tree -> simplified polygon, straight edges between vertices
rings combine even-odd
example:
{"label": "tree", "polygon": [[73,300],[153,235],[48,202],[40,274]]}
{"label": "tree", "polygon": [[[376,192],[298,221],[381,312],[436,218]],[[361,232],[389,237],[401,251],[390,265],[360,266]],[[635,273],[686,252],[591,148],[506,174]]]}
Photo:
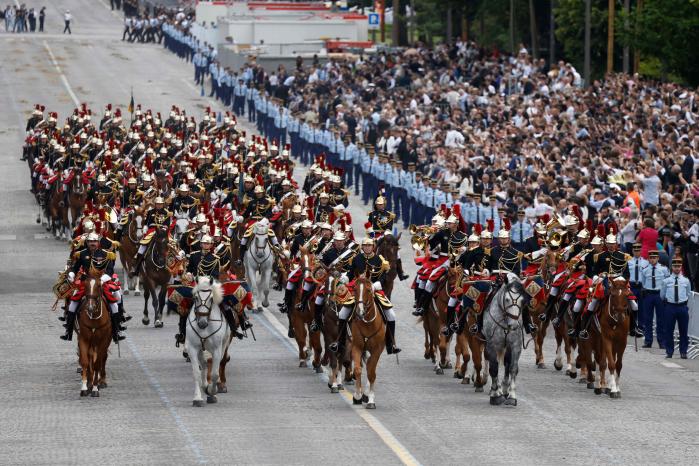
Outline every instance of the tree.
{"label": "tree", "polygon": [[[696,46],[699,41],[699,0],[655,0],[643,2],[643,8],[639,10],[637,4],[630,12],[623,11],[619,16],[616,36],[623,45],[631,47],[639,53],[643,61],[657,60],[660,65],[660,78],[665,79],[671,74],[693,85],[699,84],[699,50]],[[622,26],[626,23],[630,24],[627,28]]]}
{"label": "tree", "polygon": [[[585,49],[584,45],[585,19],[585,0],[556,0],[554,11],[556,28],[555,33],[556,38],[563,48],[563,56],[578,69],[583,69],[584,63]],[[590,15],[590,28],[591,32],[590,43],[590,78],[594,79],[602,76],[606,65],[607,33],[607,15],[606,2],[596,2],[591,2]]]}

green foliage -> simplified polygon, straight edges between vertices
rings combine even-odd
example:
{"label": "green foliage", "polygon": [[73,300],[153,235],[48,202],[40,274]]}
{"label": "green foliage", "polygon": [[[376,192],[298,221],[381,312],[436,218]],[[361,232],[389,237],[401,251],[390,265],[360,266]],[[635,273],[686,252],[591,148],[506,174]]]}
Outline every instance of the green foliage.
{"label": "green foliage", "polygon": [[[645,64],[641,71],[650,71],[651,76],[667,79],[671,74],[679,76],[681,80],[693,85],[699,84],[699,50],[696,46],[699,41],[699,0],[655,0],[650,2],[645,2],[642,11],[632,9],[627,18],[622,11],[617,20],[615,29],[617,38],[621,43],[639,51]],[[659,63],[659,68],[655,74],[652,67],[652,63]],[[624,30],[623,24],[627,19],[630,25],[629,30]]]}
{"label": "green foliage", "polygon": [[[582,73],[584,62],[585,5],[585,0],[557,0],[554,11],[556,26],[555,35],[557,40],[562,45],[565,59],[571,63]],[[607,1],[593,1],[591,8],[591,79],[600,78],[604,73],[606,66],[607,26]]]}

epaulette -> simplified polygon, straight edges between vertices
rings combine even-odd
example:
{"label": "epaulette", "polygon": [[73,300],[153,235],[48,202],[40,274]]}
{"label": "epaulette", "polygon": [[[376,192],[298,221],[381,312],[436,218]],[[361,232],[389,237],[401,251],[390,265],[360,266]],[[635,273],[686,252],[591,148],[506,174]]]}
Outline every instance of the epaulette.
{"label": "epaulette", "polygon": [[80,257],[81,252],[79,251],[78,251],[73,254],[73,258],[74,260],[78,260]]}
{"label": "epaulette", "polygon": [[624,257],[627,262],[631,260],[632,258],[632,256],[628,254],[624,254]]}
{"label": "epaulette", "polygon": [[381,261],[381,270],[384,271],[384,272],[389,270],[390,269],[390,265],[388,261],[381,255],[379,255],[379,257]]}
{"label": "epaulette", "polygon": [[273,230],[272,229],[268,229],[268,236],[273,237],[275,237],[276,236]]}
{"label": "epaulette", "polygon": [[108,260],[115,261],[117,257],[115,252],[110,251],[106,253],[106,255]]}

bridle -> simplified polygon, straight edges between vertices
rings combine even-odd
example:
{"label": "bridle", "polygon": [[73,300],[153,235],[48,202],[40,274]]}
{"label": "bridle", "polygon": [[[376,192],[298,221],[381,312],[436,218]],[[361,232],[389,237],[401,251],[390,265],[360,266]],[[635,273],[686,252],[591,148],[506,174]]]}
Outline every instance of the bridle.
{"label": "bridle", "polygon": [[[194,305],[193,307],[195,319],[189,319],[188,320],[189,326],[200,340],[202,348],[203,350],[206,340],[218,332],[223,328],[223,319],[210,319],[214,304],[213,297],[213,288],[206,290],[197,290],[193,297]],[[214,322],[219,322],[218,328],[208,335],[204,337],[197,331],[197,327],[202,330],[207,328],[209,321]],[[197,320],[197,326],[192,325],[194,320]],[[203,301],[201,295],[205,295]],[[205,320],[200,320],[200,318],[205,318]],[[204,323],[202,327],[200,321]],[[203,307],[204,311],[199,310]]]}
{"label": "bridle", "polygon": [[[367,324],[373,323],[377,316],[376,307],[374,303],[373,304],[374,293],[373,289],[370,283],[368,287],[370,298],[373,301],[369,307],[364,301],[364,292],[367,280],[358,280],[357,283],[358,285],[357,289],[358,295],[356,303],[357,315],[358,319]],[[367,319],[367,306],[371,312],[372,317],[369,319]]]}
{"label": "bridle", "polygon": [[[259,233],[256,231],[254,231],[254,240],[251,248],[254,252],[251,257],[258,266],[263,263],[269,258],[272,253],[270,248],[266,247],[268,246],[267,230],[263,233]],[[255,230],[257,227],[255,225]]]}
{"label": "bridle", "polygon": [[[521,309],[517,303],[518,299],[522,294],[518,291],[513,290],[511,284],[507,283],[503,285],[504,289],[498,301],[500,307],[504,315],[502,320],[498,321],[492,314],[492,306],[489,306],[488,311],[489,314],[494,323],[507,335],[511,331],[521,327],[519,323],[521,316]],[[517,322],[516,327],[505,323],[506,318],[509,318]],[[510,304],[506,305],[505,301],[506,297],[510,299]],[[515,313],[510,312],[513,307],[518,311]]]}
{"label": "bridle", "polygon": [[[99,293],[95,293],[94,289],[99,279],[92,278],[88,280],[89,289],[86,293],[86,309],[85,309],[87,317],[91,320],[98,320],[102,317],[103,313],[103,308],[100,295]],[[97,315],[94,314],[98,311]]]}

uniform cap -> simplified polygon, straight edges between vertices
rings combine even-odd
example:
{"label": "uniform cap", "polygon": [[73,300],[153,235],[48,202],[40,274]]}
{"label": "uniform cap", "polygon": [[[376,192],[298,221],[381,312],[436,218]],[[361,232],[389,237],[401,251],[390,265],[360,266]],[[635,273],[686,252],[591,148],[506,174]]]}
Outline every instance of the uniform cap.
{"label": "uniform cap", "polygon": [[312,222],[309,220],[304,220],[301,224],[301,228],[312,228],[313,226]]}
{"label": "uniform cap", "polygon": [[98,241],[100,240],[100,236],[95,232],[90,232],[87,237],[87,241]]}
{"label": "uniform cap", "polygon": [[617,239],[616,234],[613,234],[613,233],[606,236],[605,241],[606,244],[617,244]]}
{"label": "uniform cap", "polygon": [[147,173],[146,173],[142,175],[142,181],[147,182],[148,182],[152,181],[151,176]]}
{"label": "uniform cap", "polygon": [[377,204],[385,205],[386,201],[384,197],[382,196],[380,196],[376,199],[375,204],[379,205]]}
{"label": "uniform cap", "polygon": [[89,219],[87,219],[83,224],[83,230],[87,231],[88,233],[94,231],[95,227],[95,225],[93,221]]}
{"label": "uniform cap", "polygon": [[367,245],[372,245],[372,247],[375,243],[374,239],[370,237],[366,237],[361,241],[362,246]]}
{"label": "uniform cap", "polygon": [[329,198],[329,196],[327,192],[321,192],[319,196],[319,198]]}
{"label": "uniform cap", "polygon": [[195,221],[198,223],[204,223],[207,221],[206,216],[202,213],[200,213],[196,216]]}
{"label": "uniform cap", "polygon": [[459,222],[458,218],[454,215],[452,214],[446,219],[446,223],[457,223]]}
{"label": "uniform cap", "polygon": [[479,242],[480,240],[480,239],[479,235],[474,232],[468,238],[468,242]]}
{"label": "uniform cap", "polygon": [[100,182],[106,182],[107,180],[106,176],[102,174],[101,174],[97,177],[97,181]]}
{"label": "uniform cap", "polygon": [[163,197],[159,196],[155,198],[155,204],[164,204],[164,200]]}
{"label": "uniform cap", "polygon": [[137,182],[136,178],[132,177],[131,176],[128,180],[128,184],[136,184]]}
{"label": "uniform cap", "polygon": [[182,183],[179,188],[180,191],[184,193],[189,192],[189,187],[186,183]]}
{"label": "uniform cap", "polygon": [[503,228],[501,228],[498,233],[498,236],[496,236],[500,239],[509,239],[510,237],[509,231]]}
{"label": "uniform cap", "polygon": [[300,213],[302,212],[302,208],[300,204],[296,204],[292,209],[292,212],[295,213]]}
{"label": "uniform cap", "polygon": [[284,179],[281,184],[283,186],[291,186],[291,182],[287,179]]}
{"label": "uniform cap", "polygon": [[334,234],[333,239],[334,240],[343,241],[347,239],[345,233],[341,231],[338,231]]}
{"label": "uniform cap", "polygon": [[260,185],[256,185],[254,189],[254,193],[264,193],[264,188]]}
{"label": "uniform cap", "polygon": [[200,241],[200,243],[204,244],[206,243],[210,244],[213,243],[213,240],[211,236],[207,235],[203,235]]}
{"label": "uniform cap", "polygon": [[326,222],[324,222],[319,225],[321,230],[332,230],[332,226],[328,223]]}
{"label": "uniform cap", "polygon": [[683,262],[682,258],[676,257],[674,259],[673,257],[671,264],[674,265],[682,265],[683,263]]}
{"label": "uniform cap", "polygon": [[648,256],[649,258],[654,257],[659,257],[659,251],[657,250],[650,250],[648,254]]}

